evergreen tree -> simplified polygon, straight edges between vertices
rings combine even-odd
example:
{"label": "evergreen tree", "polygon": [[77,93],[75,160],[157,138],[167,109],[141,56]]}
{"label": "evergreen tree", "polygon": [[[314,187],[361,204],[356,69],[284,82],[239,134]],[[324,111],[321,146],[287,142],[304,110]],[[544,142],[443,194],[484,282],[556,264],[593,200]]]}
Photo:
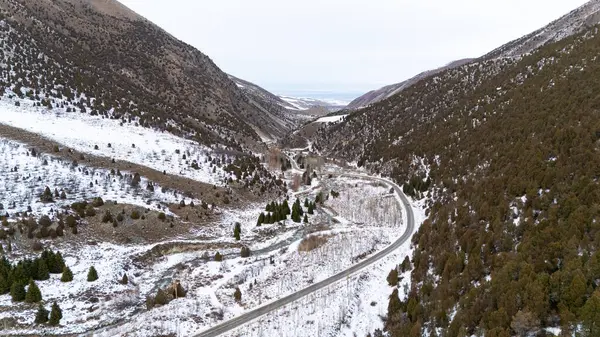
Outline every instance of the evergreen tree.
{"label": "evergreen tree", "polygon": [[284,209],[284,213],[286,216],[291,214],[291,211],[287,200],[284,200],[282,206],[283,211]]}
{"label": "evergreen tree", "polygon": [[32,278],[29,283],[28,288],[26,293],[25,302],[30,303],[36,303],[41,301],[42,300],[42,296],[41,292],[39,288],[33,280]]}
{"label": "evergreen tree", "polygon": [[20,302],[25,300],[26,294],[24,284],[20,281],[14,281],[11,287],[10,292],[11,297],[14,302]]}
{"label": "evergreen tree", "polygon": [[217,262],[223,261],[223,259],[222,255],[218,252],[216,252],[214,258],[215,261],[219,261]]}
{"label": "evergreen tree", "polygon": [[259,216],[257,223],[257,226],[261,226],[265,221],[265,217],[264,213],[261,213]]}
{"label": "evergreen tree", "polygon": [[600,336],[600,290],[596,290],[592,295],[587,301],[581,310],[581,316],[583,324],[584,337]]}
{"label": "evergreen tree", "polygon": [[308,214],[313,215],[314,213],[315,204],[311,202],[310,204],[309,202],[308,211],[307,209]]}
{"label": "evergreen tree", "polygon": [[73,276],[72,272],[69,267],[65,265],[63,268],[61,279],[62,282],[70,282],[73,280]]}
{"label": "evergreen tree", "polygon": [[128,284],[128,278],[126,274],[123,274],[123,276],[120,282],[121,284],[126,285]]}
{"label": "evergreen tree", "polygon": [[389,298],[388,310],[388,314],[387,317],[393,317],[402,310],[402,304],[398,296],[398,290],[399,289],[395,288]]}
{"label": "evergreen tree", "polygon": [[37,324],[43,324],[47,322],[48,322],[48,317],[49,313],[48,310],[45,309],[42,303],[40,303],[38,307],[38,310],[36,314],[34,323]]}
{"label": "evergreen tree", "polygon": [[0,274],[0,294],[6,294],[10,292],[11,286],[10,280],[9,279],[7,274],[6,276],[1,273]]}
{"label": "evergreen tree", "polygon": [[308,217],[305,213],[303,221],[305,224],[309,222]]}
{"label": "evergreen tree", "polygon": [[47,185],[43,193],[40,197],[40,200],[43,202],[53,202],[53,196],[52,192],[48,186]]}
{"label": "evergreen tree", "polygon": [[51,308],[49,323],[50,325],[55,326],[59,325],[60,321],[62,318],[62,312],[60,308],[56,302],[54,302]]}
{"label": "evergreen tree", "polygon": [[308,208],[309,206],[309,202],[307,197],[304,202],[304,207]]}
{"label": "evergreen tree", "polygon": [[235,223],[234,228],[234,237],[238,242],[240,239],[241,229],[241,225],[239,223]]}
{"label": "evergreen tree", "polygon": [[87,279],[88,282],[92,282],[97,280],[98,279],[98,275],[96,270],[94,266],[91,266],[88,272]]}
{"label": "evergreen tree", "polygon": [[37,273],[35,279],[38,280],[48,280],[49,278],[49,270],[45,259],[41,259],[40,258],[37,266]]}
{"label": "evergreen tree", "polygon": [[234,293],[234,299],[238,302],[240,302],[242,298],[242,294],[240,289],[238,288],[240,287],[236,287],[236,289]]}
{"label": "evergreen tree", "polygon": [[398,284],[398,272],[397,268],[393,268],[388,275],[387,280],[388,284],[391,286],[397,286]]}

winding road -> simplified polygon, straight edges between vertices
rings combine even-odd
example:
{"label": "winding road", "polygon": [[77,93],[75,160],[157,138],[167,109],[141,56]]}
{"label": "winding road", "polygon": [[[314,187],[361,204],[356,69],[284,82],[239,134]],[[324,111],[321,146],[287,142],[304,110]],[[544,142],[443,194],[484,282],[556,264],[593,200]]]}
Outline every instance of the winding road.
{"label": "winding road", "polygon": [[214,337],[239,327],[270,312],[280,308],[314,292],[315,292],[343,279],[377,262],[397,249],[412,237],[415,226],[414,219],[414,215],[408,199],[404,194],[399,186],[385,179],[358,174],[351,174],[347,173],[338,175],[342,176],[373,180],[385,183],[391,185],[402,201],[405,210],[407,214],[407,225],[405,231],[400,238],[384,249],[364,260],[352,266],[348,269],[299,291],[245,313],[206,330],[194,336],[196,337]]}

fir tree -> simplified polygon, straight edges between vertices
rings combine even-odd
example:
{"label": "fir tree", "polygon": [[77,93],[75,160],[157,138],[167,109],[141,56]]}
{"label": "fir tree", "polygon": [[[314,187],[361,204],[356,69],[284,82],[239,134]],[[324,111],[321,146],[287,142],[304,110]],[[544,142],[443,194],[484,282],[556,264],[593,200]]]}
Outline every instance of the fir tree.
{"label": "fir tree", "polygon": [[239,223],[235,223],[234,228],[234,237],[238,242],[240,239],[241,229],[241,225]]}
{"label": "fir tree", "polygon": [[62,282],[70,282],[73,280],[73,276],[72,272],[69,267],[65,265],[63,268],[61,279]]}
{"label": "fir tree", "polygon": [[48,317],[49,313],[48,310],[45,309],[42,303],[40,303],[38,307],[38,310],[36,314],[34,323],[37,324],[43,324],[47,322],[48,322]]}
{"label": "fir tree", "polygon": [[264,213],[261,213],[259,216],[257,223],[257,226],[261,226],[265,221],[265,217]]}
{"label": "fir tree", "polygon": [[214,258],[215,261],[219,261],[217,262],[223,261],[223,259],[222,255],[218,252],[216,252]]}
{"label": "fir tree", "polygon": [[88,272],[87,279],[88,282],[92,282],[97,280],[98,279],[98,275],[96,270],[94,266],[91,266]]}
{"label": "fir tree", "polygon": [[47,185],[43,193],[40,197],[40,200],[43,202],[53,202],[53,196],[52,192],[48,186]]}
{"label": "fir tree", "polygon": [[308,217],[305,213],[303,221],[305,224],[309,222]]}
{"label": "fir tree", "polygon": [[41,259],[40,258],[37,266],[37,271],[35,279],[38,280],[48,280],[49,278],[49,270],[45,259]]}
{"label": "fir tree", "polygon": [[62,312],[60,308],[56,302],[54,302],[51,308],[49,323],[50,325],[55,326],[59,325],[60,321],[62,318]]}
{"label": "fir tree", "polygon": [[581,315],[583,322],[583,329],[587,335],[586,336],[600,336],[600,290],[596,290],[588,300],[581,310]]}
{"label": "fir tree", "polygon": [[124,273],[122,278],[120,282],[121,284],[126,285],[127,285],[129,281],[127,276],[128,275]]}
{"label": "fir tree", "polygon": [[236,289],[234,293],[234,299],[238,302],[240,302],[242,298],[242,294],[240,289],[238,288],[240,287],[236,287]]}
{"label": "fir tree", "polygon": [[398,284],[398,272],[397,268],[395,268],[391,270],[387,277],[387,281],[390,286],[397,286]]}
{"label": "fir tree", "polygon": [[26,294],[24,286],[22,282],[20,281],[14,281],[11,287],[10,292],[11,297],[14,302],[20,302],[25,300]]}
{"label": "fir tree", "polygon": [[42,296],[41,292],[39,288],[33,280],[32,278],[29,283],[28,288],[26,293],[25,302],[30,303],[36,303],[41,301],[42,300]]}

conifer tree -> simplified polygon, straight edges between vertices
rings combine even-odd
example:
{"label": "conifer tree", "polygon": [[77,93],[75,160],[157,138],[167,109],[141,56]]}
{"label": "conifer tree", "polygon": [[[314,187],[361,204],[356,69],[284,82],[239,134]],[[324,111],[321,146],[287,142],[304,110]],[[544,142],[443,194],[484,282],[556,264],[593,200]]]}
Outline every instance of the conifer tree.
{"label": "conifer tree", "polygon": [[41,301],[42,300],[42,296],[41,292],[39,288],[33,280],[32,278],[29,283],[28,288],[26,293],[25,302],[30,303],[36,303]]}
{"label": "conifer tree", "polygon": [[61,279],[62,282],[69,282],[73,280],[73,276],[72,272],[69,267],[65,265],[63,268]]}
{"label": "conifer tree", "polygon": [[596,290],[588,300],[581,310],[581,315],[583,322],[583,329],[587,336],[600,336],[600,290]]}
{"label": "conifer tree", "polygon": [[22,282],[18,280],[14,281],[11,287],[10,292],[11,297],[14,302],[20,302],[25,300],[26,294],[24,286]]}
{"label": "conifer tree", "polygon": [[236,289],[234,293],[234,299],[238,302],[240,302],[242,298],[242,294],[240,289],[238,288],[240,287],[236,287]]}
{"label": "conifer tree", "polygon": [[34,278],[37,280],[48,280],[49,278],[49,270],[45,259],[41,258],[43,259],[39,259],[36,277]]}
{"label": "conifer tree", "polygon": [[234,238],[238,241],[240,240],[241,226],[239,223],[236,223],[234,226]]}
{"label": "conifer tree", "polygon": [[41,201],[44,202],[53,202],[53,196],[52,192],[48,186],[47,185],[43,193],[40,198]]}
{"label": "conifer tree", "polygon": [[219,262],[223,260],[223,259],[222,255],[218,252],[216,252],[214,258],[214,260]]}
{"label": "conifer tree", "polygon": [[286,216],[291,214],[291,211],[287,200],[284,200],[282,206],[283,209]]}
{"label": "conifer tree", "polygon": [[128,280],[127,274],[124,273],[122,278],[120,282],[121,284],[126,285],[127,285],[129,281]]}
{"label": "conifer tree", "polygon": [[308,217],[305,213],[303,221],[304,223],[308,223],[309,222]]}
{"label": "conifer tree", "polygon": [[259,216],[257,223],[257,226],[261,226],[265,221],[265,217],[264,213],[261,213]]}
{"label": "conifer tree", "polygon": [[42,324],[48,322],[48,317],[49,313],[48,310],[45,309],[42,303],[40,303],[38,307],[38,310],[36,314],[34,323],[37,324]]}
{"label": "conifer tree", "polygon": [[397,286],[398,284],[398,272],[397,268],[393,268],[388,275],[387,280],[387,281],[390,286]]}
{"label": "conifer tree", "polygon": [[91,266],[88,272],[87,279],[88,282],[92,282],[97,280],[98,279],[98,275],[96,270],[94,266]]}
{"label": "conifer tree", "polygon": [[54,302],[51,308],[49,323],[50,325],[55,326],[59,325],[60,321],[62,318],[62,312],[60,308],[56,302]]}

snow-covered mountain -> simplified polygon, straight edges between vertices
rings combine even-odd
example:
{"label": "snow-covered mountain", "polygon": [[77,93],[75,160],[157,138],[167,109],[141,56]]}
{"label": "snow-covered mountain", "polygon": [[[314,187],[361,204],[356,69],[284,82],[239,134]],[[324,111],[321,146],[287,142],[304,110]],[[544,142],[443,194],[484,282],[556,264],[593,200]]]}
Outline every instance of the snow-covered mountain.
{"label": "snow-covered mountain", "polygon": [[322,100],[318,99],[301,97],[278,96],[290,106],[292,110],[307,110],[317,108],[323,108],[329,112],[337,111],[345,108],[347,106],[344,102],[332,100]]}
{"label": "snow-covered mountain", "polygon": [[300,122],[305,122],[308,118],[325,115],[331,112],[341,110],[346,106],[344,102],[329,100],[323,100],[312,98],[302,98],[286,96],[278,96],[259,86],[253,83],[236,77],[232,75],[228,75],[231,80],[236,84],[239,89],[247,95],[250,99],[261,103],[261,105],[269,107],[269,113],[275,113],[281,117],[285,115],[284,120],[291,123]]}

